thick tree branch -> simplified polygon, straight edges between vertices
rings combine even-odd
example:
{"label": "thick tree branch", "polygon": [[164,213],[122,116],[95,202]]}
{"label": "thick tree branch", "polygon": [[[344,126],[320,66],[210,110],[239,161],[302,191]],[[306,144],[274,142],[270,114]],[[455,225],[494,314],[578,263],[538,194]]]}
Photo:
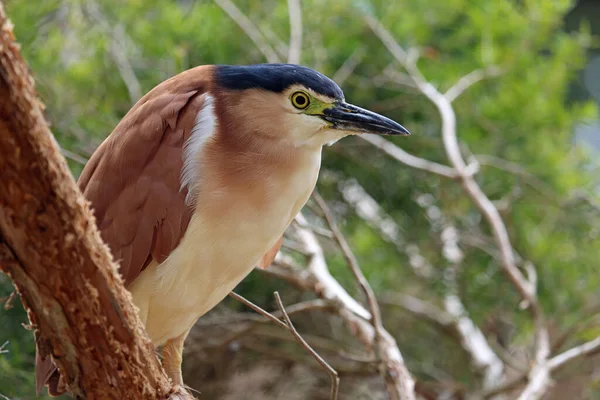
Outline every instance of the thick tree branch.
{"label": "thick tree branch", "polygon": [[43,355],[52,354],[69,389],[76,398],[143,399],[188,398],[187,393],[172,385],[164,373],[134,308],[129,294],[124,287],[106,246],[102,243],[88,205],[75,184],[55,140],[49,131],[29,73],[15,43],[11,25],[0,2],[0,134],[0,267],[13,280],[28,313]]}

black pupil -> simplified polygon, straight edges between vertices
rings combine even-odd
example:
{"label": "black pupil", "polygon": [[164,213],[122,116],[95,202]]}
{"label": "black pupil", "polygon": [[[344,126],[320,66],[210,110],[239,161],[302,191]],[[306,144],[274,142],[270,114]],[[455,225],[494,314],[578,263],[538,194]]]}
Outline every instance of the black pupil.
{"label": "black pupil", "polygon": [[297,105],[302,106],[305,104],[306,104],[306,97],[303,95],[299,95],[296,97],[296,101]]}

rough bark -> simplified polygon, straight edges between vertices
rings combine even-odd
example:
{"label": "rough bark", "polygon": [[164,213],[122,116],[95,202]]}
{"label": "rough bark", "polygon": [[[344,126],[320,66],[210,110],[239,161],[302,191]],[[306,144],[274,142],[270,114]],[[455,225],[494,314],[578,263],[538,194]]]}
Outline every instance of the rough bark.
{"label": "rough bark", "polygon": [[101,240],[87,202],[82,196],[43,117],[43,107],[37,98],[33,81],[15,43],[11,25],[0,0],[0,267],[13,281],[28,312],[41,352],[52,355],[75,398],[101,399],[145,399],[184,398],[189,396],[179,388],[174,388],[164,373],[134,308],[129,294],[124,287],[108,250]]}

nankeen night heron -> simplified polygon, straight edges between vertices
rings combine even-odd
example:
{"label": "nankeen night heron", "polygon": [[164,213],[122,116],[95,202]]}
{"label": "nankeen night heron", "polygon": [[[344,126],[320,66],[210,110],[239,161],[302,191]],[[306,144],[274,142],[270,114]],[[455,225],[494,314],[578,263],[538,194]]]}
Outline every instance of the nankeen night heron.
{"label": "nankeen night heron", "polygon": [[[271,263],[279,248],[283,232],[308,199],[316,183],[320,167],[322,147],[348,135],[361,133],[408,135],[407,129],[390,119],[347,103],[339,86],[324,75],[306,67],[286,64],[262,64],[246,66],[201,66],[181,73],[158,85],[138,101],[91,157],[79,178],[79,186],[92,205],[102,237],[110,248],[153,344],[163,348],[163,366],[174,383],[182,385],[181,367],[183,342],[196,320],[216,305],[256,266],[265,268]],[[52,395],[66,390],[50,358],[38,359],[38,391],[46,382]]]}

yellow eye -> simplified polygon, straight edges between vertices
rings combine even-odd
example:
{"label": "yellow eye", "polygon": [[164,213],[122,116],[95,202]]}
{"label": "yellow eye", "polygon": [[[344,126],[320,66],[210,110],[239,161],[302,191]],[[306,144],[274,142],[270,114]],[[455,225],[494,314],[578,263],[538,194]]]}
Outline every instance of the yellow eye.
{"label": "yellow eye", "polygon": [[291,97],[292,105],[298,109],[305,109],[309,106],[310,102],[309,96],[306,93],[298,91],[300,92],[295,92]]}

